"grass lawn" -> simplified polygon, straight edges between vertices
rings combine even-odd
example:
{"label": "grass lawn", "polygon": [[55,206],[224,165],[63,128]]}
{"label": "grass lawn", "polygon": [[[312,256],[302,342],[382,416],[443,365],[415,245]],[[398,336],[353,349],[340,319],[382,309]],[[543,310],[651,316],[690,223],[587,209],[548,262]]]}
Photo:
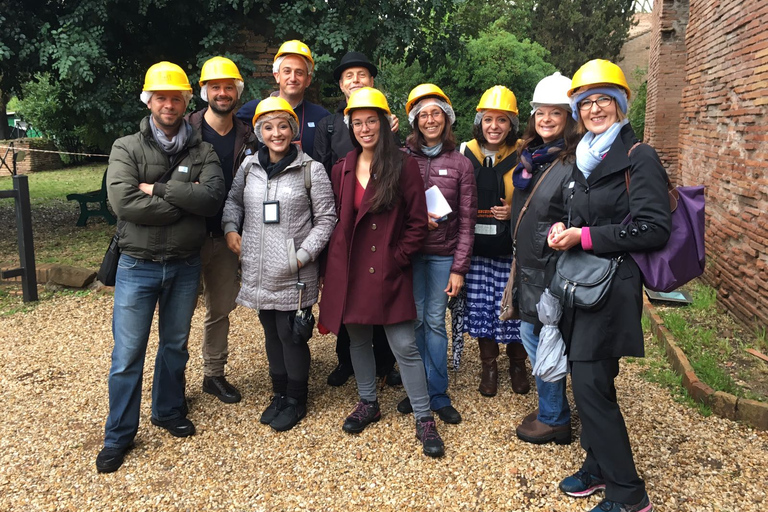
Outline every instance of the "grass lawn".
{"label": "grass lawn", "polygon": [[[97,269],[115,228],[107,224],[103,218],[90,218],[85,228],[75,226],[79,213],[79,204],[74,201],[66,201],[66,194],[81,193],[99,189],[106,166],[106,161],[61,170],[41,172],[28,175],[32,207],[34,248],[37,264],[56,263]],[[14,200],[7,199],[0,201],[0,252],[0,267],[5,268],[19,266]],[[0,176],[0,190],[13,189],[11,176]]]}

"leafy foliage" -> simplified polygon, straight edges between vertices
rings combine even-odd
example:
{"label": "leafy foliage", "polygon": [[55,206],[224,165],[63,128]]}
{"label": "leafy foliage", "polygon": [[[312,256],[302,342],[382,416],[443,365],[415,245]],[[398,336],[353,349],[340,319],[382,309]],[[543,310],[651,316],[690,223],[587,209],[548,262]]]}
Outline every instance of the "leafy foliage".
{"label": "leafy foliage", "polygon": [[628,117],[637,137],[642,140],[644,136],[645,122],[647,87],[647,82],[643,82],[634,94],[628,113]]}

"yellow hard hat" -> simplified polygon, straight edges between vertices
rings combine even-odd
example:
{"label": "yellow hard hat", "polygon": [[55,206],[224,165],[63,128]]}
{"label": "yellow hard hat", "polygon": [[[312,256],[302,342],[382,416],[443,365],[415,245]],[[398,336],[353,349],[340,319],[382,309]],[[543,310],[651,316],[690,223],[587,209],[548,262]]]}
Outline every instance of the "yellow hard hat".
{"label": "yellow hard hat", "polygon": [[298,117],[288,102],[284,99],[278,96],[271,96],[260,101],[256,108],[252,121],[252,125],[254,126],[261,115],[268,113],[281,111],[289,113],[293,117],[297,124],[299,123]]}
{"label": "yellow hard hat", "polygon": [[446,94],[436,85],[428,83],[424,83],[417,86],[411,90],[405,108],[406,114],[409,114],[414,105],[422,98],[430,96],[436,96],[441,98],[446,101],[449,105],[453,106]]}
{"label": "yellow hard hat", "polygon": [[578,89],[600,84],[615,85],[623,88],[629,100],[631,92],[623,72],[619,66],[607,60],[599,59],[595,59],[588,62],[579,68],[573,76],[571,87],[567,94],[570,98]]}
{"label": "yellow hard hat", "polygon": [[518,115],[518,110],[516,98],[513,92],[509,89],[503,86],[497,85],[485,91],[482,96],[476,108],[477,111],[488,110],[499,110],[513,113],[514,115]]}
{"label": "yellow hard hat", "polygon": [[154,91],[168,91],[175,90],[192,92],[192,88],[186,74],[183,69],[179,66],[170,62],[162,61],[151,66],[146,73],[143,91],[147,92]]}
{"label": "yellow hard hat", "polygon": [[218,79],[233,79],[243,81],[242,77],[235,63],[228,58],[217,56],[208,60],[203,64],[199,84],[201,87],[208,81]]}
{"label": "yellow hard hat", "polygon": [[289,54],[296,54],[304,57],[308,59],[314,68],[314,61],[309,47],[304,43],[298,40],[291,40],[283,43],[280,47],[273,60],[274,63],[281,56]]}
{"label": "yellow hard hat", "polygon": [[352,92],[347,103],[347,105],[344,111],[344,115],[348,114],[350,110],[362,108],[377,108],[385,111],[387,115],[392,115],[386,98],[382,92],[374,88],[368,87],[363,87]]}

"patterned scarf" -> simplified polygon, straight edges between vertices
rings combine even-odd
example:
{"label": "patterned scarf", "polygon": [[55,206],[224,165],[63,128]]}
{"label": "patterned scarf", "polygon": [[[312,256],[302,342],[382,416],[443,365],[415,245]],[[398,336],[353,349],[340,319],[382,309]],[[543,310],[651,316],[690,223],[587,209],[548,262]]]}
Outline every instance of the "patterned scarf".
{"label": "patterned scarf", "polygon": [[516,189],[524,190],[528,187],[533,174],[534,165],[539,166],[554,161],[558,156],[564,145],[564,139],[560,138],[554,142],[540,146],[531,153],[528,148],[523,149],[521,153],[520,160],[513,172],[513,184]]}
{"label": "patterned scarf", "polygon": [[160,147],[168,156],[172,156],[180,152],[186,145],[192,131],[191,125],[185,120],[180,124],[178,132],[173,138],[169,139],[168,138],[163,131],[157,128],[151,115],[149,117],[151,130],[154,139]]}

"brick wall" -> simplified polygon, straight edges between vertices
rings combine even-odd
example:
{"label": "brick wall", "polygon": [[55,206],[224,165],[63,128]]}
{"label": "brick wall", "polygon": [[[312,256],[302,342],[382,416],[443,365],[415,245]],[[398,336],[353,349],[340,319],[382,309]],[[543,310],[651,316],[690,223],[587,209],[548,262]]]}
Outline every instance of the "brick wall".
{"label": "brick wall", "polygon": [[683,183],[702,183],[706,185],[708,227],[707,249],[709,261],[706,277],[717,289],[719,299],[740,319],[751,325],[757,318],[762,325],[768,324],[768,164],[768,30],[768,3],[764,0],[725,0],[718,2],[691,0],[687,40],[688,55],[686,68],[687,82],[682,95],[683,116],[680,128],[680,164]]}
{"label": "brick wall", "polygon": [[[636,13],[633,17],[637,24],[630,29],[627,40],[623,46],[619,55],[618,64],[624,73],[633,94],[639,86],[645,80],[649,64],[649,55],[651,39],[652,17],[652,13]],[[637,74],[638,68],[643,73]]]}
{"label": "brick wall", "polygon": [[[0,140],[0,155],[5,155],[8,144],[12,141],[17,151],[22,150],[26,150],[26,155],[24,159],[17,162],[17,174],[25,174],[31,172],[51,170],[63,167],[61,159],[57,153],[45,153],[27,150],[34,149],[56,151],[56,147],[51,140],[39,138],[23,138],[10,141],[4,141]],[[0,174],[5,175],[10,174],[4,166]],[[7,160],[8,165],[12,167],[9,152]]]}
{"label": "brick wall", "polygon": [[768,325],[768,96],[768,4],[763,0],[690,0],[689,7],[682,1],[664,0],[654,4],[654,26],[649,75],[648,104],[646,114],[646,137],[657,149],[673,176],[682,184],[705,184],[707,200],[707,252],[708,262],[705,279],[717,289],[719,302],[748,326]]}

